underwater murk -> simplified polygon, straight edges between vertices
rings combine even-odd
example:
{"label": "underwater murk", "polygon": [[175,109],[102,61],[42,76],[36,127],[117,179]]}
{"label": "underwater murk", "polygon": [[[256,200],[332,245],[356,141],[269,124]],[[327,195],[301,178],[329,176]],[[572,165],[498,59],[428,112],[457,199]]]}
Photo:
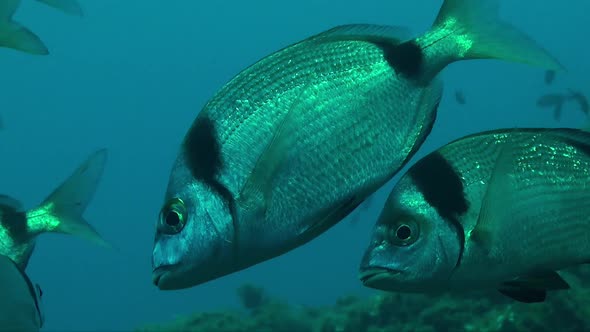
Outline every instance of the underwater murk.
{"label": "underwater murk", "polygon": [[[0,0],[0,271],[0,331],[278,331],[295,332],[470,331],[590,331],[590,220],[586,202],[590,197],[590,165],[589,47],[585,41],[589,1],[550,2],[494,0],[365,0],[238,1]],[[445,149],[446,145],[488,132],[495,138],[468,151]]]}
{"label": "underwater murk", "polygon": [[196,313],[178,318],[174,321],[166,324],[152,324],[136,329],[136,331],[299,331],[344,332],[435,331],[585,331],[590,323],[590,308],[587,301],[590,270],[585,267],[567,272],[577,290],[558,293],[544,303],[530,304],[517,303],[495,294],[478,293],[462,296],[445,293],[434,296],[384,293],[367,297],[345,296],[338,298],[333,305],[317,306],[299,306],[269,295],[264,289],[247,283],[236,290],[236,295],[242,304],[243,308]]}

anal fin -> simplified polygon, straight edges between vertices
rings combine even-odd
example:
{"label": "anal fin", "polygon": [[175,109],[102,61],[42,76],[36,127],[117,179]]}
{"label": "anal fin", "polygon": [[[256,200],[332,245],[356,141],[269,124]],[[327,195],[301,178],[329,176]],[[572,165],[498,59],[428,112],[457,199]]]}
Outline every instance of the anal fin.
{"label": "anal fin", "polygon": [[503,283],[499,291],[503,294],[516,300],[521,302],[528,303],[543,302],[546,297],[546,292],[552,290],[565,290],[570,288],[570,286],[556,271],[545,271],[537,273],[521,276],[509,281]]}
{"label": "anal fin", "polygon": [[518,277],[513,280],[505,282],[504,285],[512,287],[525,288],[532,288],[550,290],[562,290],[570,288],[569,284],[555,271],[546,271],[538,273],[530,274]]}
{"label": "anal fin", "polygon": [[525,289],[499,289],[498,291],[502,294],[515,300],[519,302],[526,303],[539,303],[545,301],[547,292],[543,290]]}

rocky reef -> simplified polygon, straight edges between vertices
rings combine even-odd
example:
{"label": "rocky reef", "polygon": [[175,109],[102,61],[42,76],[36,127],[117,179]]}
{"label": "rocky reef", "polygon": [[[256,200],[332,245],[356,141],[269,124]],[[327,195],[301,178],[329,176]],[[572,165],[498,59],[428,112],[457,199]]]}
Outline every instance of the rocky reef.
{"label": "rocky reef", "polygon": [[392,332],[485,331],[527,332],[559,331],[561,332],[590,330],[590,268],[581,269],[561,273],[571,286],[571,290],[550,292],[545,303],[531,304],[518,303],[495,292],[473,293],[468,295],[448,294],[429,295],[385,293],[370,297],[362,298],[347,296],[340,298],[333,306],[317,307],[296,306],[268,296],[263,289],[252,285],[244,285],[236,291],[245,310],[196,313],[165,325],[150,325],[135,330],[140,332],[171,331],[244,332],[250,331],[265,332]]}

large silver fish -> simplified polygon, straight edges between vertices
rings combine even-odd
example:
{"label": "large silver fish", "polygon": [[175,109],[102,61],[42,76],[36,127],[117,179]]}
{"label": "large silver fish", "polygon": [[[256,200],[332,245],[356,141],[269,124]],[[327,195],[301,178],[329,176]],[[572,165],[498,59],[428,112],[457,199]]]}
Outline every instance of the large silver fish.
{"label": "large silver fish", "polygon": [[[19,7],[22,0],[0,0],[0,47],[5,47],[32,54],[39,55],[48,55],[49,51],[41,39],[27,28],[14,20],[13,17],[16,11]],[[59,10],[72,15],[82,16],[82,9],[76,0],[37,0]]]}
{"label": "large silver fish", "polygon": [[16,263],[18,267],[24,271],[33,252],[38,234],[53,232],[70,234],[84,238],[101,245],[108,247],[110,246],[84,218],[83,213],[93,197],[101,178],[106,164],[107,150],[101,149],[92,154],[89,158],[74,171],[72,175],[58,187],[38,206],[29,210],[25,210],[18,201],[8,196],[0,195],[0,254],[8,257]]}
{"label": "large silver fish", "polygon": [[245,268],[282,254],[311,240],[341,220],[367,197],[391,178],[417,150],[429,133],[435,119],[442,85],[435,77],[445,66],[455,61],[479,58],[496,58],[532,64],[559,71],[560,64],[526,36],[497,18],[497,1],[467,0],[445,0],[430,31],[412,40],[397,28],[371,25],[350,25],[337,27],[309,38],[269,55],[240,73],[218,91],[199,114],[186,135],[173,167],[157,227],[153,252],[153,282],[161,289],[176,289],[190,287]]}
{"label": "large silver fish", "polygon": [[485,132],[468,136],[450,143],[420,160],[401,178],[392,191],[374,229],[371,242],[361,263],[360,278],[366,286],[384,290],[407,292],[466,291],[477,289],[495,289],[512,298],[524,302],[539,302],[545,300],[547,290],[565,289],[570,287],[555,271],[571,266],[590,262],[590,211],[588,204],[590,197],[590,132],[574,129],[512,129]]}

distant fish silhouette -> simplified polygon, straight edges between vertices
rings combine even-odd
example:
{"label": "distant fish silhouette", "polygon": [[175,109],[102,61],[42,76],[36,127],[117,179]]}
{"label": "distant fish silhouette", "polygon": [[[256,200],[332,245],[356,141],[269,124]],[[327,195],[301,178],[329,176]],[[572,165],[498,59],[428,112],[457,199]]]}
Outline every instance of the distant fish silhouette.
{"label": "distant fish silhouette", "polygon": [[456,100],[458,104],[463,105],[466,103],[465,96],[463,92],[459,90],[456,90],[455,93],[455,100]]}
{"label": "distant fish silhouette", "polygon": [[537,107],[544,108],[554,108],[554,119],[558,121],[560,120],[563,106],[566,101],[567,101],[568,97],[567,95],[559,93],[549,93],[542,96],[538,98],[536,103]]}
{"label": "distant fish silhouette", "polygon": [[545,73],[544,80],[546,85],[548,85],[552,84],[555,78],[556,74],[557,73],[553,70],[547,70]]}
{"label": "distant fish silhouette", "polygon": [[568,101],[575,101],[579,106],[581,111],[586,115],[590,115],[590,105],[588,101],[586,96],[580,92],[575,90],[569,89],[569,94],[561,93],[551,93],[543,95],[537,99],[536,106],[542,108],[554,108],[554,116],[555,120],[559,121],[561,117],[562,111],[564,104]]}
{"label": "distant fish silhouette", "polygon": [[571,89],[567,89],[570,91],[570,99],[571,99],[577,102],[580,107],[581,110],[584,114],[589,115],[590,111],[590,105],[586,96],[580,92]]}

